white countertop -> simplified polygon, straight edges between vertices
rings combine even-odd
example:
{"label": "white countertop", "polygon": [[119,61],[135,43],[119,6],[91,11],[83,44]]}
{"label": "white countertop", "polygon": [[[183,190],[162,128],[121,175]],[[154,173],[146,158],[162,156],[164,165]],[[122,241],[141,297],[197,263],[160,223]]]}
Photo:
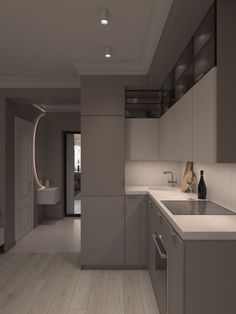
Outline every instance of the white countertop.
{"label": "white countertop", "polygon": [[148,194],[159,207],[163,214],[175,229],[182,239],[187,240],[236,240],[236,215],[174,215],[162,204],[161,200],[182,200],[193,199],[197,200],[197,194],[193,193],[185,193],[181,192],[179,188],[162,187],[153,187],[157,190],[152,190],[150,186],[126,186],[126,194],[132,194],[143,195]]}

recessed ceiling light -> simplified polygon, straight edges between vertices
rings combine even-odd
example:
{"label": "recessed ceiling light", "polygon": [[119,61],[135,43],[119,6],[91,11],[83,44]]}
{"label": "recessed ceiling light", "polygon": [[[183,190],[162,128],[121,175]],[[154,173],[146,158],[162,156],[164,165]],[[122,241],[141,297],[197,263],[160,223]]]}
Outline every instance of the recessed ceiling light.
{"label": "recessed ceiling light", "polygon": [[100,21],[102,25],[107,25],[109,23],[108,16],[108,10],[107,9],[103,9],[101,12],[101,20]]}
{"label": "recessed ceiling light", "polygon": [[106,46],[105,49],[105,57],[107,58],[111,58],[111,50],[109,46]]}

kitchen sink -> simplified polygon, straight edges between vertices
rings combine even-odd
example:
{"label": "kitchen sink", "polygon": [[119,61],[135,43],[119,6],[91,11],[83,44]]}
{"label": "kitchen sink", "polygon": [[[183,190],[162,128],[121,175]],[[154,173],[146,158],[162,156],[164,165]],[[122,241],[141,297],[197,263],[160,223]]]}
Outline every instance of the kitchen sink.
{"label": "kitchen sink", "polygon": [[172,187],[166,186],[151,186],[147,188],[149,189],[147,190],[151,190],[155,191],[153,190],[161,191],[165,191],[166,189],[166,191],[174,189]]}

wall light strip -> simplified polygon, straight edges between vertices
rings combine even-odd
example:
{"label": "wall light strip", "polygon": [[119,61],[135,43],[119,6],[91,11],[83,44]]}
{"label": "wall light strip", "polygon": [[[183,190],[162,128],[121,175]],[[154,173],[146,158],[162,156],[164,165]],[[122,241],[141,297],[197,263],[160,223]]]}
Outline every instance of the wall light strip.
{"label": "wall light strip", "polygon": [[36,164],[36,138],[37,130],[40,119],[46,115],[46,111],[40,107],[36,105],[33,106],[37,108],[42,111],[43,111],[37,118],[34,125],[33,134],[33,171],[36,184],[38,188],[45,188],[40,182],[39,178],[38,177],[37,169]]}

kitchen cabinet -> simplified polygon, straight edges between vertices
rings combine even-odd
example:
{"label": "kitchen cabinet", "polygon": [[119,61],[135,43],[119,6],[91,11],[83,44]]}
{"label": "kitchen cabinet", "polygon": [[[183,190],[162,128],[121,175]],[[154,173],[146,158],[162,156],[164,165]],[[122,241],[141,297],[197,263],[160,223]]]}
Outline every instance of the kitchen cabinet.
{"label": "kitchen cabinet", "polygon": [[193,161],[200,162],[217,162],[217,70],[215,66],[200,80],[194,85],[193,90]]}
{"label": "kitchen cabinet", "polygon": [[132,266],[136,266],[145,267],[147,264],[147,203],[147,197],[144,195],[126,195],[125,199],[126,215],[125,214],[126,220],[126,233],[125,231],[126,239],[126,265]]}
{"label": "kitchen cabinet", "polygon": [[124,125],[125,121],[123,116],[81,116],[82,158],[82,164],[81,183],[82,181],[81,189],[82,195],[92,196],[105,195],[124,195],[124,174],[125,170],[124,157]]}
{"label": "kitchen cabinet", "polygon": [[175,160],[174,159],[174,129],[173,131],[174,125],[174,107],[171,107],[160,119],[160,160],[169,161]]}
{"label": "kitchen cabinet", "polygon": [[174,108],[174,160],[179,161],[190,161],[193,159],[192,152],[192,136],[193,132],[192,125],[192,118],[193,120],[192,114],[193,92],[191,88],[182,98],[180,98],[173,108]]}
{"label": "kitchen cabinet", "polygon": [[[234,286],[236,278],[235,268],[236,258],[236,240],[199,240],[195,239],[191,240],[183,240],[178,234],[173,226],[163,213],[160,206],[155,203],[149,196],[148,199],[148,267],[151,280],[161,314],[219,314],[224,313],[231,314],[235,314],[235,307]],[[162,269],[157,270],[158,261],[157,256],[158,256],[153,237],[156,233],[164,246],[166,254],[166,269],[164,263]]]}
{"label": "kitchen cabinet", "polygon": [[126,160],[159,160],[159,119],[151,118],[147,119],[142,118],[138,119],[126,119]]}
{"label": "kitchen cabinet", "polygon": [[105,196],[106,197],[101,196],[97,197],[82,197],[81,231],[81,265],[97,267],[98,266],[120,266],[124,265],[124,223],[125,219],[124,215],[125,211],[124,197],[112,196],[111,197]]}
{"label": "kitchen cabinet", "polygon": [[[160,314],[165,314],[167,309],[167,267],[166,260],[162,260],[159,253],[157,249],[157,245],[155,242],[159,240],[163,235],[162,224],[160,212],[158,208],[149,197],[148,204],[148,267],[152,284],[157,301]],[[157,244],[161,246],[163,244]]]}

